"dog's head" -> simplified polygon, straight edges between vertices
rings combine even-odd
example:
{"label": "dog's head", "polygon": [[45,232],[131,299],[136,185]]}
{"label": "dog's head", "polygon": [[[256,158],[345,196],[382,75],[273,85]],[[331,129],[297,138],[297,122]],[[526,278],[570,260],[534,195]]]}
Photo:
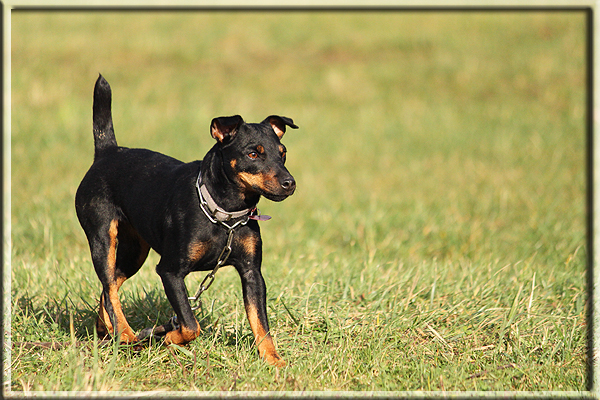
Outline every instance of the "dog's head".
{"label": "dog's head", "polygon": [[245,123],[241,116],[221,117],[213,119],[211,125],[211,136],[217,140],[223,157],[224,167],[228,175],[233,177],[244,193],[261,195],[273,201],[281,201],[294,193],[296,186],[296,182],[285,166],[286,156],[286,147],[280,142],[286,130],[286,126],[296,129],[298,128],[290,118],[274,115],[268,117],[260,123]]}

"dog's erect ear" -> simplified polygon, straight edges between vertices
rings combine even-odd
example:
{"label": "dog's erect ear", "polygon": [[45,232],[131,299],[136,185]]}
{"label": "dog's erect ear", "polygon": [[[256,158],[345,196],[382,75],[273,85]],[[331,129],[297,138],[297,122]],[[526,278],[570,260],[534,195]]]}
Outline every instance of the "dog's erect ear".
{"label": "dog's erect ear", "polygon": [[214,118],[211,123],[211,128],[210,128],[212,137],[221,143],[229,141],[235,134],[240,125],[244,122],[241,116],[235,115],[236,116]]}
{"label": "dog's erect ear", "polygon": [[261,124],[270,124],[277,135],[281,140],[286,130],[286,125],[294,129],[298,129],[298,126],[294,124],[292,119],[283,116],[271,115],[264,120]]}

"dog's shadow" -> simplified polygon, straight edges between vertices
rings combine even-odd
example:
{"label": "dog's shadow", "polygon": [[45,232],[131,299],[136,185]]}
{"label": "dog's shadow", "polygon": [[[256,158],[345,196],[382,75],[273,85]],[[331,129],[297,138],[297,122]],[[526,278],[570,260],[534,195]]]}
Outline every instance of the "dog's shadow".
{"label": "dog's shadow", "polygon": [[[144,291],[142,296],[133,296],[127,303],[123,304],[123,309],[127,319],[132,329],[137,333],[144,329],[155,327],[168,323],[175,315],[173,310],[164,293],[164,290],[158,288],[150,291]],[[247,338],[252,339],[252,333],[231,332],[216,328],[219,322],[219,317],[214,315],[211,311],[211,303],[209,299],[198,302],[199,308],[194,312],[202,330],[200,336],[207,336],[212,337],[219,330],[218,334],[222,335],[222,340],[228,345],[236,344],[236,337],[243,340]],[[94,313],[94,323],[98,313]]]}
{"label": "dog's shadow", "polygon": [[[18,342],[49,342],[56,341],[73,336],[78,341],[88,341],[93,339],[98,313],[98,298],[84,299],[80,296],[80,301],[74,302],[69,294],[61,300],[51,299],[42,300],[38,297],[33,297],[25,295],[13,300],[12,316],[13,331],[18,331]],[[144,329],[166,324],[175,314],[161,287],[139,292],[131,292],[127,299],[122,299],[123,311],[133,331],[138,333]],[[206,335],[213,336],[219,318],[214,316],[209,309],[210,303],[206,300],[195,313],[202,329],[201,336]],[[227,332],[222,330],[222,341],[227,345],[233,345],[242,338],[251,340],[252,335],[245,332]]]}

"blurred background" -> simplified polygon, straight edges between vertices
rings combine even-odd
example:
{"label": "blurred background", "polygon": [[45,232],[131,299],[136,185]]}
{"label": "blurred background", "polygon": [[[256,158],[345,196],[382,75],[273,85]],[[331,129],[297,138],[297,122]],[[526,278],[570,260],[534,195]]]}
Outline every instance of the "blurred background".
{"label": "blurred background", "polygon": [[[298,194],[277,209],[302,211],[305,218],[290,218],[287,228],[300,232],[305,224],[338,228],[307,235],[324,245],[336,246],[350,241],[367,226],[381,220],[397,229],[391,241],[401,244],[397,252],[417,251],[432,256],[464,256],[482,247],[521,259],[545,234],[549,243],[559,243],[553,235],[573,234],[575,240],[583,240],[585,129],[585,17],[582,13],[522,12],[207,12],[14,12],[12,23],[12,178],[14,245],[21,249],[20,238],[41,233],[36,212],[43,212],[54,228],[65,233],[71,246],[82,241],[71,205],[76,187],[92,160],[91,91],[99,72],[113,85],[116,134],[120,145],[151,148],[186,161],[201,159],[212,143],[208,130],[211,118],[239,113],[248,121],[258,121],[273,113],[290,116],[302,129],[288,133],[289,167],[299,181]],[[462,246],[445,246],[441,241],[420,239],[433,233],[446,235],[444,242]],[[510,240],[521,230],[528,240]]]}

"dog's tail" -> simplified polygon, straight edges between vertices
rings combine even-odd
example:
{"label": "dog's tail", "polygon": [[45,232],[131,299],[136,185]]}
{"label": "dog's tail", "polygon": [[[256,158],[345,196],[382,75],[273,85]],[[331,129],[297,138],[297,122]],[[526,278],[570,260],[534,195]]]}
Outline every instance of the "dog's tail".
{"label": "dog's tail", "polygon": [[97,156],[105,150],[112,147],[116,147],[117,143],[114,131],[111,112],[111,90],[110,86],[103,76],[99,75],[94,87],[93,112],[93,128],[95,151],[95,156]]}

